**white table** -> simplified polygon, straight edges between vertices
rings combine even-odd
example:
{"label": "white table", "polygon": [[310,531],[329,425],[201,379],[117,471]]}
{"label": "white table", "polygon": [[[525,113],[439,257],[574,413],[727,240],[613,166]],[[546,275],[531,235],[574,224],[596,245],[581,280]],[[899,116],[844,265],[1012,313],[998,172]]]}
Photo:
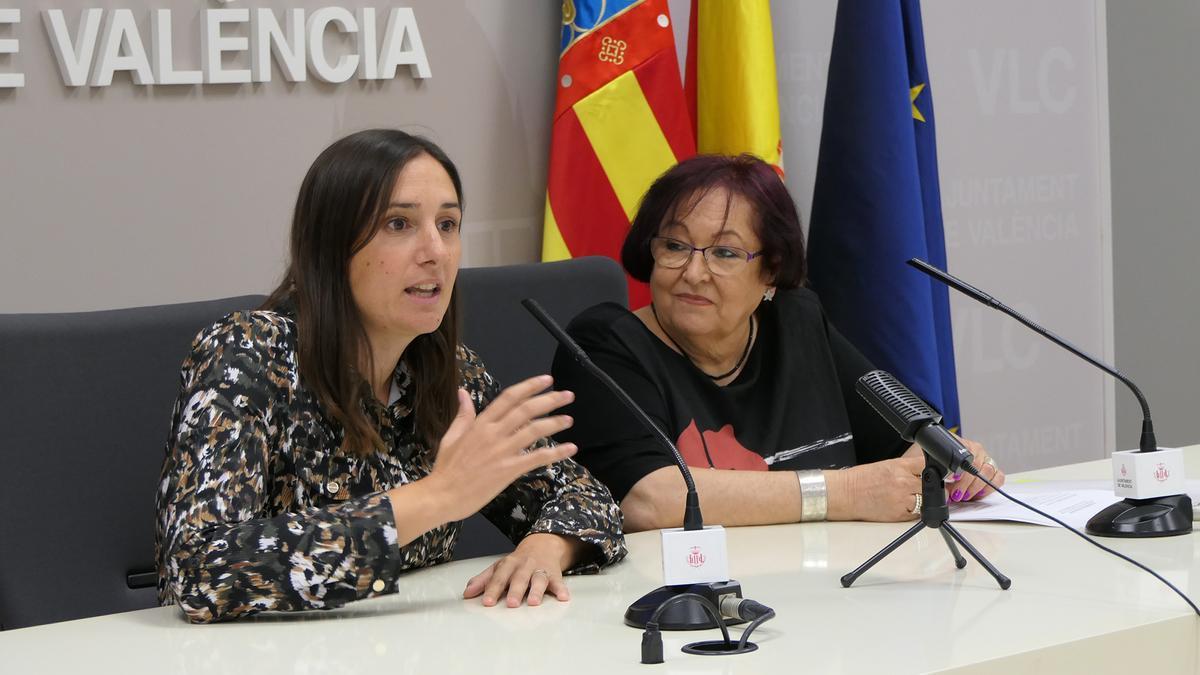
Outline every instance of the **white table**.
{"label": "white table", "polygon": [[[0,633],[0,672],[159,673],[563,673],[914,673],[923,672],[1020,673],[1200,673],[1200,618],[1155,579],[1058,528],[996,523],[958,525],[960,531],[1014,583],[1006,592],[973,560],[957,571],[940,535],[927,529],[844,590],[838,579],[906,529],[910,524],[822,523],[729,529],[731,569],[747,595],[777,609],[778,617],[754,633],[759,651],[741,656],[691,656],[678,651],[682,644],[718,633],[666,633],[666,664],[639,665],[640,631],[621,624],[626,605],[661,582],[658,533],[629,536],[630,558],[599,576],[570,578],[573,601],[520,609],[488,608],[459,598],[466,580],[491,560],[461,561],[408,574],[396,595],[353,604],[337,611],[259,617],[235,623],[200,626],[187,625],[177,607],[158,608]],[[1200,599],[1200,535],[1156,539],[1103,541],[1158,570],[1193,598]],[[1026,477],[1095,479],[1109,476],[1109,462],[1101,461],[1027,473]],[[1200,445],[1185,450],[1189,475],[1200,478]]]}

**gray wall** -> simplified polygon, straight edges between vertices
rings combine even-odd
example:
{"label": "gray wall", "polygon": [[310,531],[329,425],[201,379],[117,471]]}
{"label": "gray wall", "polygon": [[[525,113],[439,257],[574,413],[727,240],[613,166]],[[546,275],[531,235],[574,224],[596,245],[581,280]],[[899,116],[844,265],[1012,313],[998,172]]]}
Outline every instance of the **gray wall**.
{"label": "gray wall", "polygon": [[[1200,358],[1195,347],[1200,330],[1200,276],[1197,272],[1197,258],[1200,253],[1200,122],[1200,40],[1200,5],[1193,0],[1113,1],[1107,7],[1113,225],[1115,355],[1117,367],[1140,386],[1150,403],[1160,445],[1186,445],[1200,440],[1200,416],[1197,409],[1197,384],[1200,380]],[[1117,392],[1117,447],[1136,448],[1141,416],[1134,397],[1122,387]]]}
{"label": "gray wall", "polygon": [[[72,311],[164,303],[270,291],[282,273],[291,210],[301,178],[320,150],[336,138],[362,128],[386,126],[424,133],[442,145],[459,166],[465,183],[464,264],[470,266],[536,259],[540,241],[561,4],[542,0],[405,0],[415,13],[432,72],[431,79],[414,80],[404,66],[398,79],[380,82],[284,83],[277,68],[272,82],[252,85],[135,86],[127,73],[118,73],[110,88],[69,88],[62,84],[38,3],[0,0],[0,7],[20,7],[22,23],[0,29],[0,37],[20,39],[20,54],[0,57],[0,70],[25,72],[25,88],[0,91],[0,312]],[[206,1],[129,0],[118,5],[133,10],[149,51],[151,8],[173,9],[176,69],[199,68],[203,10],[223,5]],[[224,6],[313,9],[330,4],[321,0],[260,0]],[[89,0],[58,0],[48,6],[65,10],[68,25],[74,33],[82,8],[113,5]],[[344,0],[339,7],[377,7],[382,35],[388,4],[369,0]],[[346,49],[327,38],[328,50]]]}
{"label": "gray wall", "polygon": [[[922,0],[923,23],[937,127],[938,159],[949,269],[1095,353],[1111,353],[1108,165],[1103,0]],[[1108,432],[1112,417],[1106,378],[1007,317],[952,292],[950,299],[964,434],[985,444],[1009,472],[1103,458],[1113,443]],[[773,12],[787,181],[804,215],[808,213],[815,176],[836,0],[790,0],[773,2]]]}
{"label": "gray wall", "polygon": [[[21,39],[21,54],[0,57],[0,70],[25,72],[25,88],[0,92],[0,312],[80,310],[174,302],[270,290],[282,271],[290,211],[301,176],[322,147],[348,132],[377,125],[425,132],[443,145],[462,169],[467,194],[464,265],[485,265],[535,260],[539,251],[561,3],[545,0],[407,0],[419,22],[434,77],[336,85],[276,81],[259,85],[136,87],[124,73],[107,89],[72,89],[62,85],[37,4],[0,0],[0,7],[21,5],[23,23],[0,34]],[[955,2],[925,2],[926,40],[936,94],[943,193],[952,196],[956,181],[1033,172],[1074,172],[1095,183],[1061,203],[1018,208],[1076,217],[1087,237],[1050,246],[1031,242],[990,248],[951,247],[951,267],[1098,352],[1107,351],[1101,311],[1109,305],[1096,244],[1105,237],[1106,200],[1097,177],[1107,153],[1094,143],[1103,96],[1103,0]],[[1165,443],[1197,438],[1183,395],[1197,367],[1182,346],[1197,323],[1186,289],[1154,305],[1140,300],[1175,276],[1183,284],[1196,233],[1186,229],[1190,172],[1192,64],[1186,49],[1200,18],[1190,4],[1113,2],[1109,11],[1116,222],[1118,363],[1140,379],[1156,406]],[[977,327],[959,345],[961,400],[973,434],[1007,456],[1009,469],[1103,456],[1101,380],[997,315],[964,322],[964,300],[955,298],[956,325]],[[788,180],[803,211],[809,209],[835,0],[777,0],[773,7]],[[176,68],[198,68],[202,11],[222,5],[208,0],[128,0],[148,41],[150,8],[170,7],[175,13]],[[1054,61],[1048,86],[1079,89],[1071,111],[1026,109],[1037,103],[1038,66],[1066,48],[1073,67]],[[999,222],[1016,216],[1002,209],[976,212],[947,206],[947,226],[976,217]],[[316,9],[322,0],[259,0],[226,6]],[[1120,447],[1132,446],[1135,430],[1126,394],[1121,393]],[[80,8],[98,6],[94,0],[56,0],[74,31]],[[1001,385],[963,359],[978,358],[1012,381]],[[1058,427],[1032,420],[1021,405],[1056,418]],[[1061,419],[1064,399],[1087,413]],[[385,6],[373,0],[344,0],[341,7]],[[1035,351],[1044,361],[1003,359]],[[1146,336],[1136,328],[1153,320],[1159,323]],[[1088,434],[1056,433],[1078,427]]]}

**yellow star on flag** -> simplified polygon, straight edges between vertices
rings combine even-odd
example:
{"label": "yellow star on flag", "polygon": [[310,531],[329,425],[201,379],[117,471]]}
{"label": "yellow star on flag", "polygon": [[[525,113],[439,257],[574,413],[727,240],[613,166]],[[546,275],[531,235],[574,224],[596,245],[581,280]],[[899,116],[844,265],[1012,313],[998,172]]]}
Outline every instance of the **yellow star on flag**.
{"label": "yellow star on flag", "polygon": [[912,102],[912,112],[913,118],[924,123],[926,120],[915,104],[915,101],[927,84],[923,83],[910,89],[910,102]]}

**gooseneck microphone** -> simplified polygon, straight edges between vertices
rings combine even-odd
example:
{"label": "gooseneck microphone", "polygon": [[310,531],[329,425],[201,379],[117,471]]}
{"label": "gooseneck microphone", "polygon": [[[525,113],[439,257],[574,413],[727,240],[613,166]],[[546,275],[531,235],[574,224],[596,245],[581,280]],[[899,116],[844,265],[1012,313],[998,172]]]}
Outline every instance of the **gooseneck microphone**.
{"label": "gooseneck microphone", "polygon": [[672,456],[683,477],[687,490],[686,495],[683,525],[684,530],[690,531],[703,529],[703,520],[695,484],[689,468],[674,444],[637,403],[604,371],[593,363],[586,353],[548,314],[535,300],[529,298],[522,300],[522,304],[568,352],[581,367],[600,380],[625,406]]}
{"label": "gooseneck microphone", "polygon": [[860,396],[907,442],[916,443],[942,467],[952,474],[959,474],[964,466],[971,466],[974,457],[959,440],[941,424],[942,416],[889,373],[881,370],[874,370],[861,377],[856,383],[855,387]]}
{"label": "gooseneck microphone", "polygon": [[1190,497],[1185,492],[1182,453],[1177,449],[1160,449],[1157,445],[1148,404],[1140,389],[1128,378],[1112,367],[1071,344],[985,292],[921,260],[914,258],[907,261],[908,265],[985,305],[1006,314],[1037,333],[1122,382],[1130,389],[1141,406],[1143,419],[1139,450],[1134,452],[1114,452],[1113,457],[1114,484],[1116,495],[1127,498],[1105,508],[1090,519],[1086,528],[1089,533],[1102,536],[1127,537],[1151,537],[1180,535],[1192,532],[1192,506]]}
{"label": "gooseneck microphone", "polygon": [[[671,455],[685,482],[686,492],[683,527],[662,530],[662,545],[664,585],[643,596],[628,607],[624,622],[640,629],[653,622],[655,630],[691,630],[715,627],[722,622],[712,620],[697,603],[684,604],[673,599],[683,595],[697,594],[715,606],[722,607],[732,598],[742,598],[740,583],[729,579],[727,550],[724,529],[718,526],[704,527],[697,491],[690,470],[675,445],[641,407],[602,369],[593,362],[587,354],[535,300],[527,298],[521,303],[574,359],[585,370],[603,383]],[[746,619],[731,615],[726,623],[740,623]]]}
{"label": "gooseneck microphone", "polygon": [[1139,388],[1129,379],[1118,371],[1029,319],[1025,316],[986,293],[968,283],[918,259],[914,258],[907,261],[907,264],[967,296],[991,308],[999,311],[1015,319],[1027,327],[1124,383],[1133,393],[1141,407],[1143,416],[1142,430],[1139,446],[1141,452],[1154,452],[1158,450],[1148,403]]}

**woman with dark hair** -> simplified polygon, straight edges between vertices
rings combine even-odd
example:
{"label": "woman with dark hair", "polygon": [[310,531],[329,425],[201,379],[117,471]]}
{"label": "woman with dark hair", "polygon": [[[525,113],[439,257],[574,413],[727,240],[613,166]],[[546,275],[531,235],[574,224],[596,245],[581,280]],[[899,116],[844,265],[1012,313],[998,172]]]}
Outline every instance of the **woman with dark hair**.
{"label": "woman with dark hair", "polygon": [[[889,521],[915,518],[919,514],[923,460],[919,448],[909,446],[854,392],[854,380],[873,369],[870,363],[829,324],[814,293],[807,288],[804,240],[798,213],[782,181],[769,165],[750,155],[736,157],[698,156],[682,162],[657,179],[644,197],[621,250],[627,274],[650,285],[653,303],[632,313],[612,303],[595,306],[578,316],[567,329],[598,365],[618,381],[673,440],[689,467],[710,469],[693,472],[705,517],[713,523],[744,525],[831,519]],[[682,525],[685,485],[670,456],[614,398],[561,349],[552,366],[556,383],[576,393],[576,402],[564,410],[575,416],[575,426],[557,435],[580,446],[578,460],[609,486],[622,508],[627,532]],[[972,476],[957,476],[948,486],[951,501],[974,499],[985,494],[985,486]],[[967,441],[985,475],[1000,485],[1004,477],[980,445]]]}
{"label": "woman with dark hair", "polygon": [[402,571],[449,561],[462,520],[479,510],[517,543],[516,550],[467,582],[464,598],[482,596],[482,604],[538,605],[547,591],[560,600],[568,599],[563,573],[594,571],[625,556],[620,515],[607,490],[571,459],[573,444],[555,444],[546,437],[571,425],[569,416],[548,414],[573,399],[569,391],[549,392],[550,376],[534,377],[502,391],[475,354],[460,343],[454,288],[460,257],[463,198],[458,171],[438,146],[425,139],[394,130],[369,130],[339,140],[320,154],[302,183],[293,218],[290,262],[285,278],[259,311],[234,313],[199,334],[185,363],[157,498],[157,551],[160,603],[178,603],[193,623],[223,620],[260,612],[334,608],[351,601],[396,591]]}

